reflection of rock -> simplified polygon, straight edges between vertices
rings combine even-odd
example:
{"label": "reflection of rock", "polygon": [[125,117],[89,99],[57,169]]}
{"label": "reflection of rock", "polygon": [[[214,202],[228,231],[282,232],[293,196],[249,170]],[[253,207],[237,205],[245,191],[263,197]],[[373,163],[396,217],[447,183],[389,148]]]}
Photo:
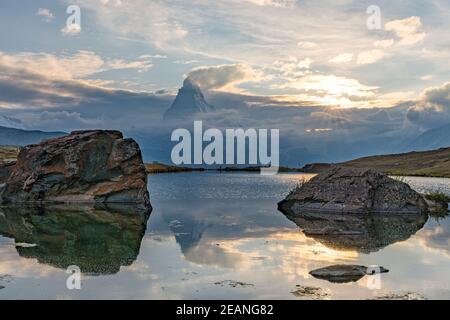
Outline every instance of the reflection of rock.
{"label": "reflection of rock", "polygon": [[10,170],[12,171],[4,186],[0,191],[0,200],[5,203],[46,203],[51,202],[65,203],[69,202],[80,203],[136,203],[149,205],[149,197],[147,189],[147,176],[138,144],[133,139],[124,139],[121,133],[117,131],[79,131],[63,137],[45,141],[40,144],[28,146],[21,149],[17,162]]}
{"label": "reflection of rock", "polygon": [[367,214],[369,215],[353,214],[336,214],[304,213],[296,215],[287,215],[288,218],[298,225],[307,236],[312,238],[330,248],[340,250],[353,250],[364,253],[375,252],[391,244],[401,241],[405,241],[418,231],[423,228],[428,218],[423,215],[413,215],[409,214],[395,215]]}
{"label": "reflection of rock", "polygon": [[0,234],[7,237],[14,238],[16,243],[29,244],[25,246],[17,246],[16,249],[21,256],[27,258],[34,258],[42,263],[65,269],[72,265],[79,266],[83,273],[102,274],[113,274],[118,272],[121,266],[131,265],[136,259],[139,252],[142,239],[145,233],[149,211],[143,211],[131,206],[121,206],[80,207],[54,206],[44,209],[33,209],[4,207],[0,211]]}
{"label": "reflection of rock", "polygon": [[365,276],[374,274],[379,273],[386,273],[389,271],[382,267],[375,268],[371,268],[363,266],[353,265],[335,265],[311,271],[310,274],[316,278],[328,281],[334,283],[341,283],[356,282]]}
{"label": "reflection of rock", "polygon": [[305,211],[309,212],[342,213],[358,213],[365,214],[370,212],[375,213],[390,213],[415,214],[426,213],[428,209],[427,205],[422,196],[413,190],[406,184],[400,181],[390,178],[383,174],[367,169],[361,169],[334,167],[333,168],[320,174],[312,179],[289,194],[285,200],[279,204],[281,210],[285,212],[300,213]]}

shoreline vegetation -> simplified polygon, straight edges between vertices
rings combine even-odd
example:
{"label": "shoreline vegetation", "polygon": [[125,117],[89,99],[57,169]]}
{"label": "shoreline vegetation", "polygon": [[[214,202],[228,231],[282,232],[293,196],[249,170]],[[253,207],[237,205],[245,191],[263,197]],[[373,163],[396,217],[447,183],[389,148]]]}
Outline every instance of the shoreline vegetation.
{"label": "shoreline vegetation", "polygon": [[[157,162],[152,163],[145,163],[147,173],[152,174],[170,173],[193,172],[259,172],[263,167],[256,166],[252,167],[226,167],[212,168],[190,167],[184,167],[164,164]],[[301,168],[280,167],[278,172],[303,172]]]}

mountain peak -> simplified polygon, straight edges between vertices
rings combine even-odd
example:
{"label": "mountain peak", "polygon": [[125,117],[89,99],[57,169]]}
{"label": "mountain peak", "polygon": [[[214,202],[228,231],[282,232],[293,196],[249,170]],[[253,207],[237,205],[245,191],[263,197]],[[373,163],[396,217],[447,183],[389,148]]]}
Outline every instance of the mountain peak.
{"label": "mountain peak", "polygon": [[200,87],[198,84],[188,77],[183,81],[183,87],[179,89],[178,94],[171,106],[166,112],[164,116],[165,119],[171,119],[190,118],[199,113],[207,113],[213,111],[214,107],[208,104]]}

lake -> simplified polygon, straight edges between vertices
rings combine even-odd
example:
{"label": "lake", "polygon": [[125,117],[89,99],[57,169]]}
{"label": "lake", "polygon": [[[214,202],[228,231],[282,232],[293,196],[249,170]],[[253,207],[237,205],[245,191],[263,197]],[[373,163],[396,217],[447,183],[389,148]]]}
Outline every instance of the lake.
{"label": "lake", "polygon": [[[25,209],[0,208],[0,299],[369,299],[390,295],[443,299],[450,299],[450,219],[445,217],[428,219],[423,228],[396,229],[386,221],[382,222],[386,228],[372,228],[368,239],[353,238],[345,243],[339,240],[305,236],[299,226],[277,210],[277,204],[303,179],[311,176],[299,174],[280,174],[272,177],[251,173],[205,173],[154,174],[149,177],[149,187],[153,209],[150,218],[118,209],[94,210],[88,208],[66,209],[62,207],[55,209],[30,213]],[[335,264],[380,265],[391,271],[380,276],[367,276],[352,283],[333,283],[311,277],[310,271]],[[440,191],[450,195],[450,179],[410,177],[404,180],[420,192]],[[66,267],[77,264],[83,272],[81,290],[68,291]]]}

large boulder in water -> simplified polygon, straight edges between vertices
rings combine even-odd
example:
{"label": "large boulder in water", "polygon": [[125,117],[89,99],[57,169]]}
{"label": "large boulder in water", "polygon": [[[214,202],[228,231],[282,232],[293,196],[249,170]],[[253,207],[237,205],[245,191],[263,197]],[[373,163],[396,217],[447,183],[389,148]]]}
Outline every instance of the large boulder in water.
{"label": "large boulder in water", "polygon": [[45,141],[39,144],[25,147],[21,149],[16,163],[11,169],[11,173],[0,190],[0,199],[2,203],[121,203],[140,204],[150,207],[149,196],[147,188],[147,176],[140,149],[137,143],[131,139],[124,139],[122,134],[118,131],[108,131],[97,130],[93,131],[76,131],[67,136]]}
{"label": "large boulder in water", "polygon": [[318,175],[289,194],[287,198],[279,204],[280,211],[290,214],[309,213],[313,212],[328,213],[377,213],[400,214],[427,214],[428,206],[423,197],[412,189],[405,183],[369,169],[334,167]]}

